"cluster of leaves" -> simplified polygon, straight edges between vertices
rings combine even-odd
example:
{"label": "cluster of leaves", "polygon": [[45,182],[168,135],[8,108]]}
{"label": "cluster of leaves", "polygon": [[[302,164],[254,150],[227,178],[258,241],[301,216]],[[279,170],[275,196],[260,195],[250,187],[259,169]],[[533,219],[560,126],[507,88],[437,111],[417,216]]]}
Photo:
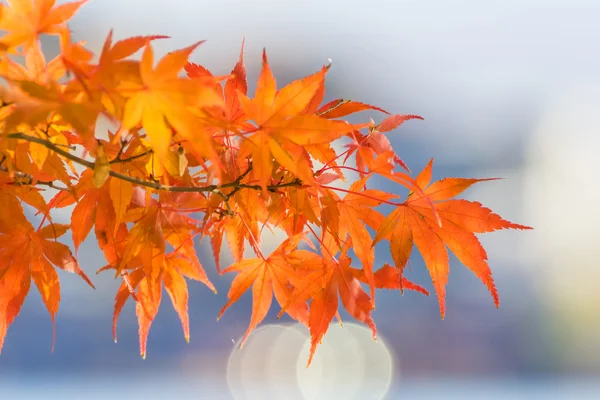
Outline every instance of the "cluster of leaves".
{"label": "cluster of leaves", "polygon": [[[78,274],[93,287],[69,248],[56,240],[70,231],[76,251],[92,230],[108,264],[100,270],[111,270],[122,283],[116,295],[113,331],[122,307],[130,297],[136,302],[141,354],[145,357],[147,336],[165,289],[180,317],[186,341],[189,337],[187,278],[199,281],[215,292],[194,249],[195,239],[209,236],[219,273],[235,273],[223,312],[252,287],[252,312],[246,336],[265,318],[274,297],[284,313],[308,326],[312,337],[311,357],[334,317],[339,318],[339,298],[349,314],[376,330],[371,314],[375,304],[376,289],[407,289],[429,293],[403,276],[414,245],[421,254],[432,278],[443,318],[448,271],[448,249],[488,287],[497,306],[498,299],[485,252],[474,234],[502,229],[527,227],[508,222],[476,202],[452,199],[481,179],[448,178],[431,183],[432,162],[413,178],[384,135],[417,115],[394,115],[368,104],[340,99],[323,104],[327,67],[278,89],[265,52],[254,96],[249,98],[242,52],[230,75],[216,76],[202,66],[188,62],[189,55],[201,42],[166,55],[155,64],[152,42],[164,36],[135,37],[115,42],[110,32],[97,58],[81,43],[72,42],[66,23],[84,1],[56,6],[54,0],[11,0],[0,9],[0,75],[5,83],[0,89],[0,347],[29,290],[32,278],[53,320],[61,299],[56,267]],[[283,230],[288,237],[272,254],[262,254],[260,240],[264,228]],[[61,54],[47,63],[39,42],[42,34],[58,35]],[[386,115],[380,123],[351,124],[339,118],[369,109]],[[407,198],[366,186],[375,174],[407,190]],[[374,245],[388,240],[393,264],[376,267]],[[74,206],[70,225],[53,223],[51,210]],[[231,253],[234,263],[221,271],[219,256],[224,240]],[[96,132],[99,118],[109,119],[119,127],[113,132]],[[42,219],[37,229],[26,217],[24,203]],[[359,177],[348,189],[336,186],[349,172]],[[256,257],[245,258],[245,246],[250,246]],[[393,208],[388,215],[381,214],[381,205]],[[346,147],[333,147],[338,140]],[[141,50],[141,59],[132,57]]]}

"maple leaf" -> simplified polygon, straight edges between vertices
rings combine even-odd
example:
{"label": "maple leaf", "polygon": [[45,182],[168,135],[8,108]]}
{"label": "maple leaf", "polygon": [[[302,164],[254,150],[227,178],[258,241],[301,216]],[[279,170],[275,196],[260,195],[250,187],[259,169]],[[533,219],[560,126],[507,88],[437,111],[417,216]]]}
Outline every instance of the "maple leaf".
{"label": "maple leaf", "polygon": [[355,101],[340,99],[336,99],[324,105],[316,111],[316,114],[328,118],[338,118],[362,111],[371,110],[375,110],[389,115],[390,113],[378,107]]}
{"label": "maple leaf", "polygon": [[239,92],[240,105],[247,117],[255,122],[257,127],[252,135],[245,137],[240,148],[239,157],[252,156],[255,175],[263,189],[267,186],[273,171],[273,159],[306,183],[310,183],[313,178],[309,155],[303,146],[329,143],[343,134],[356,128],[345,122],[330,120],[314,115],[304,114],[305,110],[323,83],[328,67],[324,67],[317,73],[292,83],[277,91],[275,79],[268,63],[265,50],[263,53],[263,67],[257,83],[257,88],[253,100]]}
{"label": "maple leaf", "polygon": [[[385,289],[398,289],[402,290],[405,289],[419,292],[429,297],[429,292],[423,287],[412,282],[402,275],[398,269],[388,264],[384,264],[384,266],[378,269],[374,274],[374,282],[376,288]],[[362,282],[368,284],[368,281],[365,275],[364,270],[352,268],[351,271],[352,275]]]}
{"label": "maple leaf", "polygon": [[20,310],[30,287],[30,283],[32,279],[37,287],[51,317],[53,328],[55,321],[55,316],[58,311],[60,298],[60,288],[57,274],[52,265],[69,272],[75,273],[82,277],[93,289],[93,285],[85,274],[67,246],[53,240],[66,230],[59,227],[55,229],[48,225],[36,231],[26,219],[19,204],[15,199],[5,194],[1,196],[4,206],[10,206],[10,218],[6,215],[0,216],[0,256],[3,266],[0,270],[0,352],[2,348],[7,330]]}
{"label": "maple leaf", "polygon": [[393,130],[397,128],[406,121],[413,119],[423,120],[422,116],[414,115],[407,115],[395,114],[397,115],[392,115],[388,117],[375,127],[376,131],[381,133],[386,132]]}
{"label": "maple leaf", "polygon": [[[449,263],[447,248],[486,285],[492,296],[495,306],[499,307],[499,298],[487,260],[487,255],[474,233],[488,232],[501,229],[532,229],[526,226],[512,223],[501,218],[479,203],[462,200],[451,200],[475,183],[490,180],[484,179],[445,178],[430,185],[433,160],[416,177],[417,185],[423,189],[423,194],[411,192],[406,201],[383,220],[376,234],[374,244],[385,238],[389,239],[392,258],[401,275],[412,251],[413,243],[420,252],[431,275],[440,305],[440,315],[444,319],[446,286],[448,281]],[[434,203],[435,215],[425,198]]]}
{"label": "maple leaf", "polygon": [[[216,289],[208,279],[204,270],[198,259],[193,246],[193,240],[196,230],[194,221],[182,213],[169,209],[164,206],[167,201],[168,196],[162,195],[162,203],[152,199],[146,207],[138,208],[129,211],[129,217],[136,222],[129,232],[119,270],[123,270],[132,261],[138,256],[141,260],[145,274],[151,287],[159,280],[162,266],[165,261],[165,252],[167,242],[175,248],[175,252],[186,258],[196,269],[200,280],[216,293]],[[177,209],[177,202],[173,201],[173,207]]]}
{"label": "maple leaf", "polygon": [[[123,211],[127,202],[127,194],[120,191],[115,192],[114,186],[120,187],[128,185],[121,181],[116,184],[112,183],[112,177],[108,185],[98,188],[93,185],[93,171],[88,170],[83,173],[74,189],[74,193],[78,193],[78,197],[71,192],[61,191],[48,203],[48,208],[63,208],[75,204],[71,217],[70,227],[76,255],[81,244],[88,236],[92,228],[95,228],[95,233],[100,247],[110,265],[119,264],[124,249],[127,231],[117,214]],[[123,189],[126,193],[128,189]]]}
{"label": "maple leaf", "polygon": [[160,35],[156,35],[138,36],[120,40],[113,45],[113,31],[110,30],[105,41],[98,63],[98,67],[100,71],[104,71],[108,73],[115,63],[128,57],[135,53],[154,40],[168,38],[168,36]]}
{"label": "maple leaf", "polygon": [[[245,96],[248,90],[246,78],[246,70],[243,59],[245,40],[243,40],[241,49],[238,61],[235,65],[227,79],[223,88],[221,89],[220,84],[216,82],[213,84],[218,88],[217,92],[221,94],[224,100],[222,111],[224,111],[226,120],[234,123],[247,118],[241,108],[238,92]],[[185,66],[185,70],[190,78],[196,78],[213,77],[212,73],[207,69],[200,65],[188,62]]]}
{"label": "maple leaf", "polygon": [[[372,299],[375,293],[375,287],[373,273],[373,264],[375,257],[371,236],[367,229],[367,225],[377,232],[384,217],[381,213],[372,209],[397,196],[378,190],[359,190],[366,185],[368,178],[363,178],[352,184],[344,198],[338,200],[330,207],[323,208],[323,215],[322,219],[325,223],[325,227],[341,242],[345,242],[347,234],[352,238],[353,250],[361,263],[369,284]],[[330,224],[330,220],[337,221]]]}
{"label": "maple leaf", "polygon": [[242,346],[251,332],[266,316],[271,306],[273,295],[281,306],[287,305],[286,312],[293,318],[300,322],[307,323],[307,308],[305,302],[297,302],[289,304],[292,293],[289,287],[289,275],[294,273],[294,266],[289,262],[290,258],[296,257],[303,252],[295,250],[302,235],[299,235],[286,240],[266,258],[256,258],[246,259],[233,264],[220,273],[237,272],[228,294],[229,301],[220,311],[218,318],[252,286],[252,313],[249,326],[240,344]]}
{"label": "maple leaf", "polygon": [[0,63],[0,74],[14,81],[29,80],[42,84],[57,80],[63,77],[66,71],[64,66],[60,57],[56,57],[47,63],[40,45],[34,45],[25,49],[24,52],[25,61],[24,65],[17,62],[9,58],[2,59]]}
{"label": "maple leaf", "polygon": [[[373,154],[378,155],[382,155],[388,153],[392,155],[395,163],[399,165],[404,169],[410,173],[410,168],[399,158],[393,150],[390,141],[383,133],[397,128],[406,121],[413,119],[423,120],[422,117],[414,115],[402,115],[396,114],[388,117],[382,121],[379,125],[372,127],[367,135],[363,135],[358,131],[354,131],[352,135],[352,142],[344,146],[349,149],[346,155],[346,159],[356,152],[356,163],[359,170],[364,171],[367,166],[373,170],[371,163],[369,162],[372,158]],[[365,175],[362,171],[361,177]]]}
{"label": "maple leaf", "polygon": [[24,185],[12,185],[16,181],[12,178],[10,178],[10,173],[4,174],[0,171],[0,184],[4,184],[2,189],[5,193],[9,193],[21,199],[23,202],[32,206],[43,213],[47,213],[48,209],[47,205],[39,189]]}
{"label": "maple leaf", "polygon": [[115,224],[118,226],[123,219],[130,204],[133,196],[133,191],[134,189],[132,183],[121,179],[112,178],[109,183],[109,191],[111,200],[112,200],[115,213]]}
{"label": "maple leaf", "polygon": [[162,287],[164,287],[170,298],[174,308],[180,318],[186,343],[190,341],[190,334],[188,308],[188,289],[185,277],[199,281],[204,281],[205,277],[192,262],[176,252],[171,252],[165,256],[160,273],[160,280],[152,281],[142,268],[138,268],[129,273],[127,278],[120,286],[115,297],[115,302],[113,318],[113,336],[116,343],[117,339],[117,324],[119,316],[125,303],[135,290],[136,308],[136,314],[138,318],[139,330],[140,352],[142,358],[146,358],[147,339],[150,328],[160,306],[162,295]]}
{"label": "maple leaf", "polygon": [[85,171],[75,188],[77,194],[79,192],[79,197],[73,195],[67,192],[61,192],[52,199],[49,204],[50,208],[63,208],[76,203],[71,216],[71,228],[72,238],[76,252],[77,252],[81,243],[85,240],[98,218],[97,210],[102,208],[101,202],[110,200],[102,194],[108,193],[105,188],[96,188],[93,184],[93,171]]}
{"label": "maple leaf", "polygon": [[164,56],[153,70],[153,63],[154,57],[151,44],[147,44],[143,54],[140,66],[141,83],[131,84],[124,83],[119,87],[124,95],[130,94],[125,106],[122,124],[122,129],[127,131],[141,124],[145,130],[151,142],[152,148],[158,159],[157,169],[160,171],[167,156],[172,134],[171,126],[186,139],[191,140],[198,154],[211,158],[215,157],[213,147],[206,133],[194,129],[193,116],[184,110],[191,106],[216,106],[221,104],[221,99],[213,89],[202,81],[179,78],[178,74],[187,62],[187,58],[195,48],[203,42],[198,42],[186,48],[175,51]]}
{"label": "maple leaf", "polygon": [[117,89],[121,83],[130,81],[139,82],[139,62],[127,58],[154,40],[168,38],[162,35],[153,35],[132,37],[117,41],[113,45],[113,33],[111,29],[105,40],[97,65],[91,65],[91,59],[79,48],[71,43],[67,34],[61,36],[61,43],[64,48],[62,59],[76,77],[82,83],[82,87],[91,100],[99,103],[106,107],[107,113],[117,119],[122,119],[123,109],[126,100],[120,96]]}
{"label": "maple leaf", "polygon": [[[309,308],[308,325],[311,337],[311,345],[308,363],[310,365],[317,346],[325,335],[332,320],[338,311],[338,295],[346,311],[357,320],[364,323],[370,327],[374,340],[376,336],[376,327],[371,315],[373,308],[372,298],[362,289],[360,282],[354,275],[353,268],[350,267],[352,259],[346,255],[349,246],[345,246],[339,259],[334,259],[329,251],[325,252],[326,256],[322,257],[308,251],[304,251],[297,256],[297,272],[291,276],[291,282],[295,289],[292,297],[283,308],[282,312],[287,311],[288,305],[304,300],[311,299]],[[325,248],[330,248],[329,243],[332,239],[326,239],[322,242]],[[348,244],[352,243],[350,238]]]}
{"label": "maple leaf", "polygon": [[86,0],[62,4],[55,7],[55,0],[8,0],[10,7],[4,5],[0,5],[0,30],[7,31],[0,41],[6,45],[12,47],[33,45],[38,38],[40,34],[57,34],[65,29],[65,24],[86,1]]}

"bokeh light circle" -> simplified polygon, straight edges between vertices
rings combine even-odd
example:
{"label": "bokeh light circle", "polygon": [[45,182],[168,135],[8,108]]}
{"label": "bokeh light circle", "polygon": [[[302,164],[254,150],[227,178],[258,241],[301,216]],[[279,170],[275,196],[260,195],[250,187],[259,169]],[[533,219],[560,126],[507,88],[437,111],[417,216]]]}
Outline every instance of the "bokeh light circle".
{"label": "bokeh light circle", "polygon": [[266,325],[257,329],[250,335],[243,348],[239,348],[239,340],[229,357],[227,369],[227,383],[233,398],[237,400],[264,399],[309,399],[313,400],[334,398],[357,399],[380,399],[385,397],[391,384],[394,366],[393,358],[381,337],[376,341],[372,339],[371,331],[366,327],[353,323],[346,323],[342,326],[337,323],[332,323],[322,342],[318,347],[310,367],[306,368],[311,340],[307,328],[301,324],[287,325]]}
{"label": "bokeh light circle", "polygon": [[391,384],[394,366],[393,358],[385,344],[381,339],[374,341],[370,328],[354,323],[343,322],[343,326],[338,323],[331,324],[322,342],[317,348],[310,368],[305,368],[310,348],[310,337],[306,342],[298,360],[297,371],[298,383],[305,399],[329,399],[333,398],[356,399],[381,399],[385,397]]}

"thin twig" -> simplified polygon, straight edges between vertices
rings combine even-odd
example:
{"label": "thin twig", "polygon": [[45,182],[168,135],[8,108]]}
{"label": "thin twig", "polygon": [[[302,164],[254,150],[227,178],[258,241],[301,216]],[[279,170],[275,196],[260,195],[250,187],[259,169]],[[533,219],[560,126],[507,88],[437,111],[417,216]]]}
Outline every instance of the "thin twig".
{"label": "thin twig", "polygon": [[246,171],[236,178],[236,181],[239,182],[243,179],[252,171],[253,167],[252,163],[250,162]]}
{"label": "thin twig", "polygon": [[108,163],[112,163],[116,161],[119,161],[120,157],[125,149],[128,143],[124,140],[122,142],[121,140],[121,145],[117,154],[114,159],[115,160],[112,160]]}
{"label": "thin twig", "polygon": [[[56,190],[71,192],[71,189],[62,186],[58,186],[52,181],[35,181],[33,176],[29,174],[19,171],[12,171],[12,175],[18,178],[23,179],[23,181],[10,182],[11,184],[24,185],[40,185],[47,186]],[[6,166],[0,165],[0,171],[7,172],[11,172]]]}
{"label": "thin twig", "polygon": [[129,162],[153,153],[152,149],[139,154],[135,155],[125,158],[121,159],[122,158],[117,157],[109,162],[109,164],[111,164],[124,163]]}

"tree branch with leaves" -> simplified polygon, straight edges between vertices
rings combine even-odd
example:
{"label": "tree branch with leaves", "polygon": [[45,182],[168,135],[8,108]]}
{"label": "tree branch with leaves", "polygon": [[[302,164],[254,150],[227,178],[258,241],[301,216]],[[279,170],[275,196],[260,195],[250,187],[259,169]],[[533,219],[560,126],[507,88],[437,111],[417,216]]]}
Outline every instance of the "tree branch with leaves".
{"label": "tree branch with leaves", "polygon": [[[475,183],[490,179],[446,178],[432,183],[432,162],[414,176],[396,153],[386,135],[409,120],[422,119],[415,115],[392,115],[381,108],[355,101],[339,99],[324,104],[327,67],[278,89],[265,51],[254,95],[248,95],[243,43],[238,61],[229,74],[215,75],[202,66],[189,62],[188,57],[203,42],[169,53],[156,62],[152,43],[165,36],[141,36],[115,41],[110,31],[97,58],[82,43],[73,42],[66,24],[84,1],[54,6],[54,0],[33,3],[25,0],[0,8],[0,72],[5,84],[0,89],[0,350],[8,328],[18,314],[33,280],[53,321],[59,307],[60,284],[55,267],[76,273],[94,287],[75,257],[80,245],[92,232],[107,261],[101,271],[112,271],[121,284],[115,297],[113,330],[116,341],[116,324],[124,303],[130,299],[136,303],[141,355],[145,357],[148,332],[158,310],[164,288],[180,318],[185,338],[189,340],[187,279],[199,281],[216,293],[193,246],[202,236],[210,239],[218,273],[236,273],[219,317],[248,290],[252,289],[252,313],[244,340],[265,317],[275,299],[283,313],[307,326],[312,338],[310,358],[341,307],[376,332],[372,314],[378,289],[429,291],[405,278],[404,272],[414,246],[420,252],[431,275],[443,319],[445,312],[445,294],[449,270],[448,249],[488,287],[496,306],[500,304],[485,251],[475,235],[500,229],[531,229],[505,220],[477,202],[454,198]],[[271,254],[263,254],[260,240],[264,229],[280,229],[287,237]],[[58,35],[61,54],[47,62],[40,44],[40,35]],[[385,115],[379,123],[350,124],[341,118],[363,111]],[[388,241],[391,264],[375,262],[375,245]],[[54,223],[52,210],[73,207],[70,224]],[[376,175],[389,181],[390,192],[372,188],[369,180]],[[226,242],[234,262],[221,270],[220,253]],[[57,239],[70,232],[75,252]],[[102,119],[118,127],[114,132],[99,130]],[[42,222],[35,228],[27,214],[42,215]],[[248,245],[256,257],[244,256]]]}

